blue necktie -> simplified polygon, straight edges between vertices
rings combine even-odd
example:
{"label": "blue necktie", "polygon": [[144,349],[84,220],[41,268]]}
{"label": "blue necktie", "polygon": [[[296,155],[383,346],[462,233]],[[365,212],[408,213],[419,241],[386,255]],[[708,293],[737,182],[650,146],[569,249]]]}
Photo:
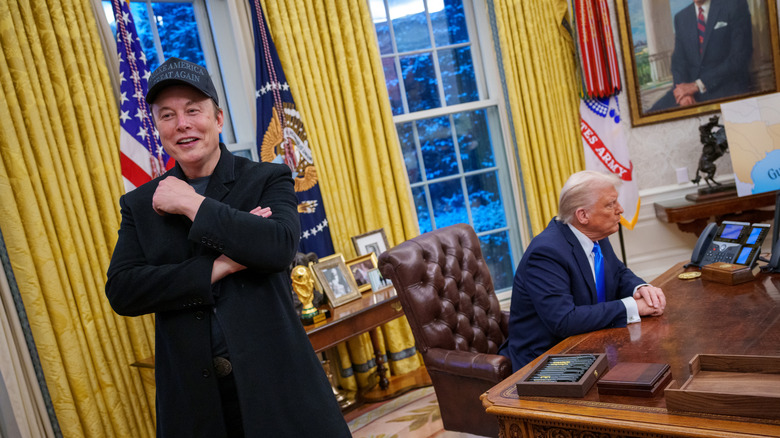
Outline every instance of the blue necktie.
{"label": "blue necktie", "polygon": [[605,276],[603,258],[602,253],[598,242],[594,242],[593,252],[594,256],[594,263],[595,281],[596,285],[598,302],[600,303],[605,301],[605,283],[604,278]]}

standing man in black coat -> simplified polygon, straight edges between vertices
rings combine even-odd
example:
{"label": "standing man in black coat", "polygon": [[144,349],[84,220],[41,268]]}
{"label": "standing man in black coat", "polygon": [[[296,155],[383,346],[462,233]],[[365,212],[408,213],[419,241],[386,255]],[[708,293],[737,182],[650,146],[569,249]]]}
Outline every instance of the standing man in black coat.
{"label": "standing man in black coat", "polygon": [[351,436],[321,365],[294,310],[287,270],[296,253],[300,229],[291,170],[285,165],[253,162],[231,154],[218,140],[224,123],[213,83],[204,67],[171,57],[150,75],[147,97],[163,148],[177,163],[168,173],[120,197],[122,220],[118,238],[107,275],[106,294],[116,313],[129,316],[156,313],[155,369],[157,393],[157,435],[163,437],[347,437]]}

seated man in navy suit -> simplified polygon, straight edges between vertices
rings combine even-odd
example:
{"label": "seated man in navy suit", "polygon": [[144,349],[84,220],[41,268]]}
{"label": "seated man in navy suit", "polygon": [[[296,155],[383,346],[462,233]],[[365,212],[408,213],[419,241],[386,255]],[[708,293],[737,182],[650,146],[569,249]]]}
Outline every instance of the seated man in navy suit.
{"label": "seated man in navy suit", "polygon": [[[558,216],[551,221],[545,230],[534,238],[526,250],[516,272],[512,294],[508,338],[498,351],[511,359],[514,371],[519,369],[567,337],[604,328],[621,327],[640,321],[640,316],[658,316],[663,314],[666,302],[663,291],[648,284],[631,272],[616,256],[607,237],[618,231],[620,216],[623,210],[617,199],[620,179],[613,175],[592,171],[582,171],[572,175],[561,190]],[[595,247],[600,248],[601,256],[592,253]],[[597,283],[602,287],[599,293]]]}
{"label": "seated man in navy suit", "polygon": [[654,104],[650,111],[689,106],[704,101],[720,99],[747,93],[751,90],[749,67],[753,50],[751,17],[746,0],[695,0],[674,16],[675,43],[671,64],[674,87]]}

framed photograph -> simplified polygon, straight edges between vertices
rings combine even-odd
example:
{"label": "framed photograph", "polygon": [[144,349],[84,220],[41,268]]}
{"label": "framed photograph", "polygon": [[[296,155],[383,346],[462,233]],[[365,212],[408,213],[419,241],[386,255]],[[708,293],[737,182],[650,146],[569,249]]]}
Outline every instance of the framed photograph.
{"label": "framed photograph", "polygon": [[371,253],[356,258],[347,262],[346,264],[357,286],[359,291],[364,292],[372,289],[372,288],[369,278],[369,272],[372,270],[377,268],[377,257],[375,253],[371,252]]}
{"label": "framed photograph", "polygon": [[372,290],[377,291],[389,286],[393,284],[391,281],[383,277],[379,269],[373,269],[368,272],[369,280]]}
{"label": "framed photograph", "polygon": [[387,250],[389,245],[386,236],[384,229],[380,228],[363,234],[351,237],[353,244],[358,255],[362,256],[371,253],[375,254],[377,258],[382,253]]}
{"label": "framed photograph", "polygon": [[336,255],[321,259],[318,263],[312,264],[312,269],[320,284],[324,293],[325,293],[334,308],[338,306],[360,298],[361,294],[356,283],[347,267],[341,254]]}
{"label": "framed photograph", "polygon": [[780,91],[780,44],[778,30],[776,0],[712,0],[700,16],[695,0],[616,0],[617,10],[626,78],[625,85],[633,125],[638,126],[719,111],[721,103]]}

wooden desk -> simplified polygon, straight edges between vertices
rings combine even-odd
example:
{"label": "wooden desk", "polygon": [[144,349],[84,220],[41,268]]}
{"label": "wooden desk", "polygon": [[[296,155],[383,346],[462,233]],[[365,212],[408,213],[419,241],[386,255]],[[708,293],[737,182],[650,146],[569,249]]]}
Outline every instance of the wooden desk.
{"label": "wooden desk", "polygon": [[774,219],[774,210],[761,210],[761,208],[775,205],[777,193],[773,191],[759,194],[741,197],[734,196],[710,201],[693,202],[684,198],[654,203],[655,216],[663,222],[676,224],[681,231],[694,233],[698,236],[707,224],[714,221],[731,220],[755,223]]}
{"label": "wooden desk", "polygon": [[[608,329],[567,338],[547,352],[553,354],[606,353],[610,367],[620,362],[660,362],[670,364],[673,378],[679,385],[690,377],[688,362],[698,353],[729,354],[780,355],[780,274],[758,274],[756,280],[733,287],[700,280],[680,280],[675,276],[684,270],[681,262],[652,282],[664,289],[668,302],[665,315],[655,318],[643,318],[642,322],[625,328]],[[482,400],[487,412],[496,416],[504,437],[564,436],[569,437],[612,437],[633,436],[650,437],[673,436],[711,437],[780,436],[780,421],[719,415],[673,412],[667,411],[663,394],[653,398],[599,395],[595,385],[584,398],[518,397],[514,384],[537,364],[537,359],[485,393]]]}
{"label": "wooden desk", "polygon": [[402,307],[394,288],[391,286],[375,292],[366,292],[360,299],[347,303],[332,310],[329,318],[319,324],[304,326],[315,352],[320,352],[336,345],[357,335],[373,329],[403,315]]}
{"label": "wooden desk", "polygon": [[375,328],[403,315],[403,310],[401,304],[394,288],[391,286],[375,292],[367,292],[359,299],[340,306],[331,310],[331,316],[321,323],[304,327],[315,352],[320,352],[365,332],[370,331],[372,342],[376,351],[377,371],[379,380],[377,386],[362,392],[359,397],[362,402],[377,402],[398,396],[413,389],[432,385],[431,380],[424,366],[404,375],[386,377],[386,368],[376,347],[378,344]]}

